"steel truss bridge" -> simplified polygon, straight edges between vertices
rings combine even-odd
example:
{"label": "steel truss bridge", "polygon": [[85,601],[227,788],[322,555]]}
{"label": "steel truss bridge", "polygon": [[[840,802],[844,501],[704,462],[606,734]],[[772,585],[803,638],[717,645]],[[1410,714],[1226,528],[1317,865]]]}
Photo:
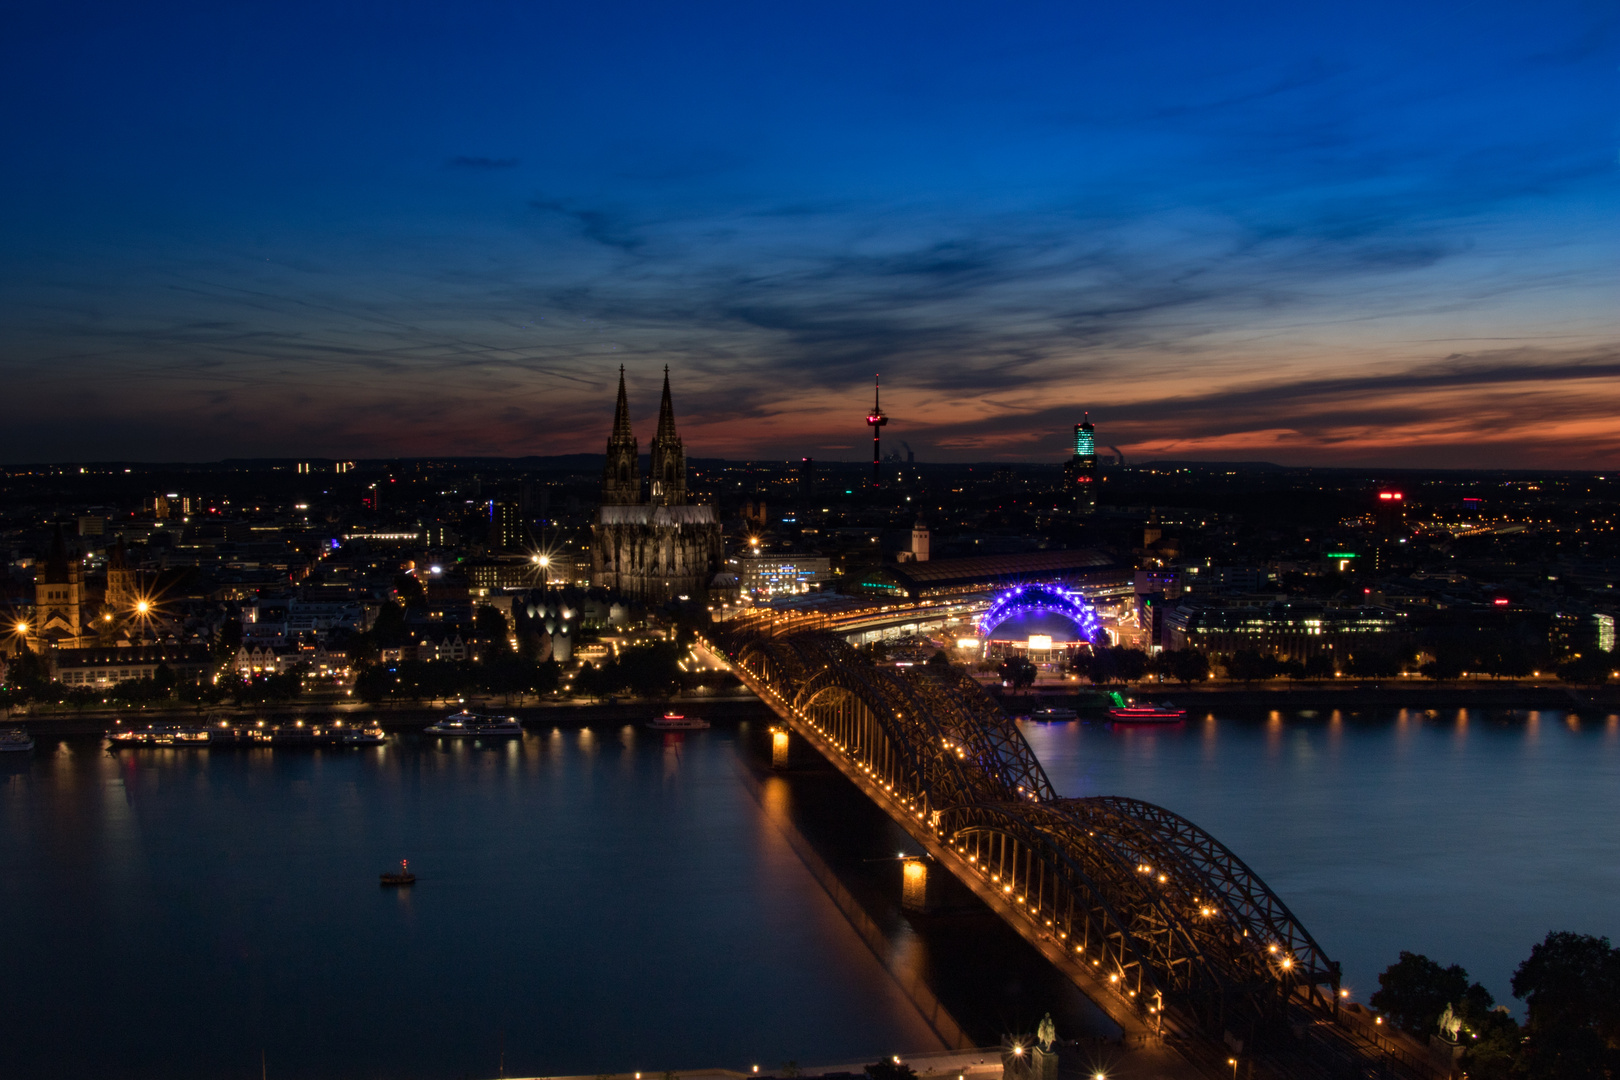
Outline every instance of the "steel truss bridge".
{"label": "steel truss bridge", "polygon": [[[1016,725],[982,687],[955,669],[875,667],[833,633],[772,634],[768,623],[732,628],[714,647],[764,702],[890,813],[933,856],[1046,955],[1130,1033],[1147,1036],[1168,1030],[1210,1043],[1226,1036],[1251,1046],[1290,1041],[1289,1033],[1330,1026],[1337,1012],[1340,971],[1274,892],[1233,852],[1190,821],[1159,806],[1124,797],[1060,798]],[[1322,1075],[1355,1071],[1352,1051]]]}

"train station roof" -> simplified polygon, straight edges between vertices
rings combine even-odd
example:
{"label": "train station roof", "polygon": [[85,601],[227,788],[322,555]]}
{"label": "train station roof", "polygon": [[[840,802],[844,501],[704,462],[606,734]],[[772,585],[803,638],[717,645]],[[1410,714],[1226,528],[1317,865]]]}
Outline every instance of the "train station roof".
{"label": "train station roof", "polygon": [[1116,565],[1108,555],[1093,549],[1075,549],[1002,555],[979,556],[893,564],[883,567],[883,576],[890,579],[909,596],[916,597],[942,592],[994,587],[1021,581],[1084,579],[1098,572],[1114,569]]}

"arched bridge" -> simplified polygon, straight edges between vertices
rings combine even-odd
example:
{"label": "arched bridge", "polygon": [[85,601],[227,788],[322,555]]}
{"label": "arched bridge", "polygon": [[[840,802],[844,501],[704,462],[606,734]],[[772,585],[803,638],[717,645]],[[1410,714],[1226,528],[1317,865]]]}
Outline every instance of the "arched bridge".
{"label": "arched bridge", "polygon": [[978,684],[953,668],[876,668],[833,634],[766,635],[743,630],[718,643],[736,671],[785,720],[877,799],[937,859],[999,912],[1129,1029],[1160,1030],[1167,1010],[1176,1028],[1249,1040],[1335,1014],[1339,971],[1278,897],[1230,850],[1190,821],[1164,808],[1129,798],[1060,798],[1016,725]]}

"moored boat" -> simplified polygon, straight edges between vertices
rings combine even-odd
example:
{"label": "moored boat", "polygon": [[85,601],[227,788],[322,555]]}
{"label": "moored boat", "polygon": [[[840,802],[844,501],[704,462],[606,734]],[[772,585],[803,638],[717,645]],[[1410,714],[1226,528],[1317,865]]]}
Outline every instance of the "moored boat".
{"label": "moored boat", "polygon": [[477,714],[463,709],[423,729],[424,734],[451,737],[510,737],[521,736],[523,732],[522,725],[514,716],[503,717]]}
{"label": "moored boat", "polygon": [[405,886],[415,884],[416,876],[408,870],[408,860],[402,859],[399,872],[384,872],[380,874],[380,885],[385,887],[392,886]]}
{"label": "moored boat", "polygon": [[175,725],[149,724],[144,727],[116,728],[106,733],[107,741],[114,746],[205,746],[211,741],[212,731],[205,727],[186,725]]}
{"label": "moored boat", "polygon": [[1143,703],[1131,702],[1124,705],[1112,707],[1108,710],[1109,719],[1116,723],[1133,723],[1154,724],[1175,723],[1185,720],[1187,710],[1175,707],[1168,703]]}
{"label": "moored boat", "polygon": [[1040,722],[1066,722],[1078,719],[1078,712],[1072,708],[1062,707],[1046,707],[1034,710],[1030,715],[1029,719]]}
{"label": "moored boat", "polygon": [[386,734],[380,726],[373,724],[360,727],[346,727],[341,729],[338,736],[340,744],[347,745],[380,745],[386,741]]}
{"label": "moored boat", "polygon": [[699,717],[688,717],[671,711],[649,721],[647,726],[651,729],[669,731],[700,730],[707,729],[712,725],[706,720]]}
{"label": "moored boat", "polygon": [[36,744],[34,739],[24,728],[18,727],[0,729],[0,752],[25,752],[33,750]]}

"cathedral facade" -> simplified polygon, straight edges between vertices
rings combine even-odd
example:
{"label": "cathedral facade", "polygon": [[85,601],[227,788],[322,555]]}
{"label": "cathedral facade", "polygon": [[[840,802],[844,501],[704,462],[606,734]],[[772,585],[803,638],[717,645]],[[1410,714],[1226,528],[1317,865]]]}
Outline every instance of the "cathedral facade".
{"label": "cathedral facade", "polygon": [[714,506],[689,503],[684,449],[675,427],[667,366],[657,430],[650,450],[648,476],[641,476],[639,446],[631,426],[622,366],[613,430],[608,439],[602,486],[602,500],[595,525],[592,552],[593,584],[643,602],[658,603],[683,597],[701,601],[723,564],[723,545],[720,525]]}

